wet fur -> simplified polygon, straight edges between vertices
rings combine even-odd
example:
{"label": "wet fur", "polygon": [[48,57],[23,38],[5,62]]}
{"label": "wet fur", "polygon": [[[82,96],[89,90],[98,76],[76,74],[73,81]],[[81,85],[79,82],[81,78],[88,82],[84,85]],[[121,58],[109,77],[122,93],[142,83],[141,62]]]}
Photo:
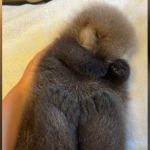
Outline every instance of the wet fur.
{"label": "wet fur", "polygon": [[[100,55],[102,53],[93,53],[90,49],[88,52],[87,48],[79,42],[77,36],[72,31],[70,35],[65,31],[64,34],[56,42],[52,48],[47,52],[38,65],[37,71],[33,81],[32,90],[29,97],[29,102],[26,106],[23,117],[16,145],[15,150],[125,150],[125,131],[123,114],[127,99],[126,84],[126,80],[128,79],[130,71],[128,64],[123,59],[115,59],[108,62],[108,56]],[[117,54],[114,58],[118,58]]]}

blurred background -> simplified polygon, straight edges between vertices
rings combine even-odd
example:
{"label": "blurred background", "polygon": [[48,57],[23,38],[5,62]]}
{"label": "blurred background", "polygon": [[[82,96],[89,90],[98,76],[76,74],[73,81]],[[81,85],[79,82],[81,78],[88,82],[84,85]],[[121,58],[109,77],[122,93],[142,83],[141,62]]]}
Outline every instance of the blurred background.
{"label": "blurred background", "polygon": [[[129,82],[129,92],[130,100],[128,104],[127,119],[127,146],[127,150],[147,150],[147,114],[148,100],[147,96],[148,92],[147,87],[147,77],[148,70],[147,57],[148,56],[147,49],[147,41],[148,43],[147,34],[147,24],[148,20],[147,11],[148,3],[147,5],[147,0],[113,0],[114,1],[106,0],[52,0],[47,3],[42,3],[34,5],[28,4],[21,5],[15,6],[7,5],[3,5],[3,29],[2,33],[3,41],[3,53],[2,57],[3,61],[3,97],[7,94],[10,89],[18,82],[22,75],[27,65],[36,53],[44,48],[56,38],[59,34],[59,33],[76,13],[86,5],[90,5],[91,2],[106,2],[116,6],[122,10],[132,23],[136,31],[138,42],[137,48],[136,52],[133,57],[129,62],[131,66],[131,76]],[[7,2],[10,0],[6,0]]]}

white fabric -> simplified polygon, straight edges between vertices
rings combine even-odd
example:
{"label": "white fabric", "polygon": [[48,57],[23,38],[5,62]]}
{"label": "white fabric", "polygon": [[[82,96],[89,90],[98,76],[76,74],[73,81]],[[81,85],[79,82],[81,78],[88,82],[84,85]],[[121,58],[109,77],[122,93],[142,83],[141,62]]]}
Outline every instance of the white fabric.
{"label": "white fabric", "polygon": [[[27,4],[20,6],[3,6],[3,97],[13,87],[20,78],[26,66],[33,56],[40,50],[48,45],[58,34],[58,30],[61,30],[65,24],[65,22],[69,21],[70,17],[75,14],[78,9],[82,7],[91,2],[100,1],[103,0],[54,0],[46,4],[34,5]],[[147,150],[147,0],[114,0],[112,1],[108,0],[104,0],[107,2],[117,6],[124,12],[131,21],[136,29],[137,35],[139,41],[138,50],[134,57],[131,61],[132,73],[129,84],[130,98],[129,106],[129,110],[127,114],[128,131],[128,135],[127,150]]]}

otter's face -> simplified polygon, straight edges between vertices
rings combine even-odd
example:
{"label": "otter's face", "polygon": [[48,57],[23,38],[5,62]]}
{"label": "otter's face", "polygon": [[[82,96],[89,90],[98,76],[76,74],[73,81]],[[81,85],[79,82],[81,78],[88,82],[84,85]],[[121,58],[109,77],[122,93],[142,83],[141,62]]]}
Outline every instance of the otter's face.
{"label": "otter's face", "polygon": [[114,19],[109,22],[107,20],[107,23],[100,21],[93,21],[85,26],[82,27],[79,32],[78,37],[81,44],[85,48],[98,56],[103,57],[110,58],[114,59],[122,57],[126,52],[131,51],[132,48],[135,44],[134,35],[134,31],[130,24],[124,20],[119,21],[116,19]]}
{"label": "otter's face", "polygon": [[[116,36],[111,30],[107,29],[100,24],[90,25],[90,24],[80,30],[79,36],[79,40],[82,46],[86,48],[88,50],[95,54],[97,54],[101,57],[117,58],[123,55],[125,52],[126,51],[125,48],[122,48],[123,45],[120,46],[119,43],[120,45],[119,38],[117,41],[117,35]],[[119,33],[115,33],[117,34]]]}

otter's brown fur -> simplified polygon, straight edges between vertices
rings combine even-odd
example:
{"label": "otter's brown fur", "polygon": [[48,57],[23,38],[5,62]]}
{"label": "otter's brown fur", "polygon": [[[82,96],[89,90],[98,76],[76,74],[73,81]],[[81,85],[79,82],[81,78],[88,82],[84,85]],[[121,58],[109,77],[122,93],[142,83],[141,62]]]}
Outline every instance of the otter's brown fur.
{"label": "otter's brown fur", "polygon": [[135,48],[135,44],[136,40],[135,32],[130,22],[124,14],[118,9],[113,6],[107,4],[95,5],[96,4],[86,7],[77,14],[73,19],[73,20],[69,26],[68,28],[67,26],[66,32],[74,37],[76,37],[82,46],[89,50],[98,55],[110,58],[110,57],[115,58],[121,57],[122,55]]}

